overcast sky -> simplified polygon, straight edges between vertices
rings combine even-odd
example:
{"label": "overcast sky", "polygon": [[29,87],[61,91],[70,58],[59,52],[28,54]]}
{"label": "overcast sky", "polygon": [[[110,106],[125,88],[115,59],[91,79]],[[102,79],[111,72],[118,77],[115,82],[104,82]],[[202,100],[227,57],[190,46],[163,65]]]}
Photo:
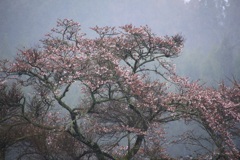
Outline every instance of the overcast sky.
{"label": "overcast sky", "polygon": [[[83,30],[91,35],[88,28],[96,25],[100,26],[104,26],[108,25],[113,26],[118,26],[130,23],[137,26],[142,25],[147,25],[151,27],[155,33],[161,35],[168,34],[167,29],[169,26],[165,23],[166,19],[169,20],[175,16],[181,16],[181,14],[173,5],[164,3],[164,1],[158,0],[67,0],[13,0],[0,0],[0,51],[1,57],[5,57],[7,55],[14,55],[17,49],[26,46],[33,46],[39,44],[38,40],[42,38],[50,29],[54,27],[58,18],[62,19],[67,18],[72,19],[78,22],[82,25]],[[182,32],[180,29],[175,32]],[[165,6],[163,11],[161,6]]]}

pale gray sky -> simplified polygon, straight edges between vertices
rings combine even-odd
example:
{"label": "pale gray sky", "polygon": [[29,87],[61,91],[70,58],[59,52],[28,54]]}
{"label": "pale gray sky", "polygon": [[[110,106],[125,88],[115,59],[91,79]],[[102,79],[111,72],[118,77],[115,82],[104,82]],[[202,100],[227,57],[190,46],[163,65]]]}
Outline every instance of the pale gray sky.
{"label": "pale gray sky", "polygon": [[[89,32],[88,28],[96,25],[103,26],[108,25],[113,26],[117,26],[131,23],[136,26],[143,25],[149,25],[155,33],[164,35],[168,33],[168,28],[172,28],[174,26],[166,26],[166,25],[174,22],[173,17],[180,14],[178,10],[174,8],[173,3],[166,4],[164,1],[158,0],[80,0],[40,0],[0,0],[0,58],[10,54],[11,55],[15,54],[17,48],[21,48],[23,46],[30,46],[38,44],[38,40],[53,27],[54,27],[58,18],[62,19],[65,18],[73,19],[81,24],[84,31]],[[181,29],[176,29],[176,32],[182,32]],[[181,1],[183,0],[176,0]]]}

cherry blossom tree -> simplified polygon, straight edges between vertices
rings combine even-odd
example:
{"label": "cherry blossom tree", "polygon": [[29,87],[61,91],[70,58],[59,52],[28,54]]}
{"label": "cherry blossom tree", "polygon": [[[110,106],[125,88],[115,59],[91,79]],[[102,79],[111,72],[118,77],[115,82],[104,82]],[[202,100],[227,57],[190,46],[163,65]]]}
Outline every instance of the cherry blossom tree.
{"label": "cherry blossom tree", "polygon": [[[235,79],[233,82],[233,87],[228,87],[223,84],[225,83],[220,83],[217,89],[201,85],[197,82],[190,83],[185,79],[179,79],[179,78],[175,81],[180,84],[179,86],[180,94],[176,94],[173,98],[172,102],[176,104],[174,110],[177,112],[181,112],[183,118],[187,120],[191,120],[196,122],[208,133],[209,137],[208,141],[213,143],[217,148],[212,155],[217,154],[218,158],[231,159],[237,159],[239,156],[239,149],[234,142],[234,139],[239,139],[239,124],[240,112],[239,107],[240,101],[240,89],[239,84]],[[192,133],[189,138],[194,141],[202,145],[197,137]]]}
{"label": "cherry blossom tree", "polygon": [[[239,93],[239,89],[234,92],[223,86],[218,90],[203,87],[197,83],[192,83],[176,75],[174,66],[170,59],[178,57],[183,46],[183,37],[179,35],[161,37],[154,34],[148,26],[136,27],[130,24],[118,28],[112,27],[94,27],[90,29],[97,34],[96,38],[87,38],[85,34],[81,33],[80,24],[67,19],[57,21],[57,28],[53,28],[41,42],[40,47],[20,50],[14,61],[3,60],[0,64],[1,81],[13,81],[26,90],[19,102],[21,109],[21,116],[34,127],[38,127],[47,137],[48,141],[31,139],[40,154],[50,150],[51,155],[59,155],[63,148],[59,141],[66,139],[70,144],[83,148],[72,157],[83,159],[89,157],[100,159],[168,158],[163,147],[165,142],[163,125],[168,122],[184,118],[190,118],[200,122],[213,138],[218,134],[224,137],[221,141],[221,145],[214,139],[218,147],[224,151],[224,155],[231,157],[239,156],[230,135],[229,126],[234,126],[239,120],[239,108],[236,113],[234,108],[239,107],[239,103],[229,98],[228,94],[233,93],[232,97]],[[67,99],[73,88],[77,88],[80,98],[78,103],[72,105]],[[171,85],[179,87],[179,92],[171,92]],[[221,121],[227,117],[231,118],[226,124]],[[64,153],[70,157],[70,152],[66,149]]]}

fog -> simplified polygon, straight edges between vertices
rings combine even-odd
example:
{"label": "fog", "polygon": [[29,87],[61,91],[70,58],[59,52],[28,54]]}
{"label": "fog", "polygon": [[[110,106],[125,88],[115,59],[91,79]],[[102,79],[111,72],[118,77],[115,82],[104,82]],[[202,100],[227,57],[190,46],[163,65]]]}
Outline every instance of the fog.
{"label": "fog", "polygon": [[104,0],[100,1],[96,0],[91,0],[87,1],[81,0],[72,0],[68,1],[58,0],[47,1],[29,0],[0,0],[0,58],[11,58],[16,54],[18,49],[25,47],[33,47],[39,45],[39,40],[55,26],[57,19],[69,18],[79,22],[82,26],[83,32],[88,33],[88,36],[94,36],[89,27],[97,26],[119,26],[130,23],[136,26],[147,25],[158,35],[172,35],[180,32],[185,38],[185,47],[180,57],[175,60],[179,74],[191,77],[193,79],[199,79],[211,84],[231,76],[239,77],[240,53],[239,55],[240,46],[239,33],[240,13],[238,8],[240,4],[239,0],[201,0],[193,0],[188,2],[183,0],[150,0],[146,1],[142,0],[113,0]]}
{"label": "fog", "polygon": [[[185,46],[179,58],[173,60],[176,65],[178,75],[190,77],[193,81],[199,79],[208,85],[214,86],[222,80],[228,81],[227,79],[233,76],[240,80],[240,9],[240,0],[190,0],[186,1],[182,0],[67,0],[69,1],[61,0],[0,0],[0,59],[7,58],[12,59],[21,48],[26,47],[34,47],[41,43],[38,41],[55,26],[57,19],[73,19],[81,24],[83,32],[86,32],[89,37],[95,36],[89,28],[96,26],[119,26],[131,23],[135,26],[148,25],[154,33],[161,36],[179,33],[185,38]],[[177,157],[183,152],[176,148],[170,148],[171,152]],[[173,127],[175,132],[181,129],[180,124],[174,124],[168,128]],[[190,153],[186,150],[186,154]]]}

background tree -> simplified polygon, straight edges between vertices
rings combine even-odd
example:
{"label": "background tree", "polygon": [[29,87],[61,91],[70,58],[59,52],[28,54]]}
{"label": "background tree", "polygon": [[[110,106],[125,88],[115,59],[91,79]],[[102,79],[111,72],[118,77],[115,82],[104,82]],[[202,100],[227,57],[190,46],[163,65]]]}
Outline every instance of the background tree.
{"label": "background tree", "polygon": [[[210,85],[216,85],[220,78],[227,82],[229,82],[226,77],[230,77],[234,75],[239,80],[239,73],[236,66],[238,66],[239,62],[239,42],[238,38],[240,33],[238,25],[239,13],[235,8],[239,8],[239,2],[232,0],[227,1],[223,0],[216,1],[214,0],[209,1],[201,0],[192,0],[188,3],[186,3],[184,10],[183,8],[184,18],[179,19],[178,25],[183,24],[185,26],[181,28],[186,38],[186,43],[183,56],[176,60],[176,64],[178,67],[177,72],[181,75],[186,75],[190,77],[195,80],[200,79]],[[185,32],[186,28],[189,32]],[[197,34],[201,32],[201,36]],[[194,63],[197,61],[199,63]]]}
{"label": "background tree", "polygon": [[23,97],[22,98],[22,93],[19,89],[17,85],[15,84],[10,88],[8,88],[6,84],[5,85],[3,81],[1,81],[0,86],[0,138],[0,152],[0,159],[4,159],[6,154],[7,150],[15,145],[25,137],[25,136],[22,131],[26,129],[26,123],[21,116],[21,109],[20,102]]}
{"label": "background tree", "polygon": [[[76,140],[75,140],[66,133],[58,132],[50,130],[50,131],[40,127],[37,124],[44,119],[44,121],[49,125],[52,121],[52,125],[56,125],[56,122],[59,121],[59,115],[56,115],[56,113],[49,112],[45,113],[43,111],[44,106],[43,103],[34,97],[31,99],[30,103],[26,104],[27,109],[26,113],[28,117],[31,117],[31,121],[37,120],[38,122],[33,124],[29,123],[29,119],[22,114],[22,103],[24,100],[23,93],[19,90],[22,90],[15,84],[5,84],[3,81],[1,84],[1,97],[0,95],[1,113],[0,129],[1,137],[1,159],[4,159],[10,156],[6,156],[9,151],[13,150],[15,154],[12,158],[21,159],[79,159],[85,154],[84,150],[84,146],[79,145]],[[75,149],[79,147],[79,151]]]}

